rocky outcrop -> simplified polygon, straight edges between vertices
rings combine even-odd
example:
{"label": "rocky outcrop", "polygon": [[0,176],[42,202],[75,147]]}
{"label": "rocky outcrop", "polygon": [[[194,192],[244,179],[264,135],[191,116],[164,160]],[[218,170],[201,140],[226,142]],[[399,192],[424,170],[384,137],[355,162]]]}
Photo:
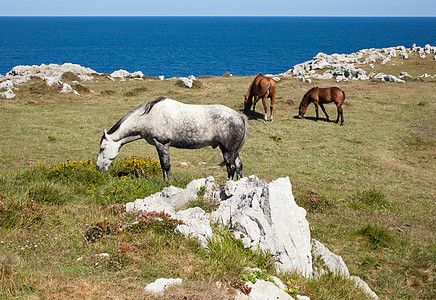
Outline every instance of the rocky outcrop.
{"label": "rocky outcrop", "polygon": [[132,73],[129,73],[128,71],[121,69],[116,71],[115,70],[112,74],[111,72],[111,77],[116,78],[136,78],[141,79],[145,76],[144,75],[141,71],[137,71]]}
{"label": "rocky outcrop", "polygon": [[192,88],[193,86],[194,81],[197,80],[195,76],[193,75],[191,75],[187,77],[179,77],[179,81],[186,87],[188,88]]}
{"label": "rocky outcrop", "polygon": [[14,86],[13,82],[10,80],[5,80],[7,81],[0,82],[0,97],[6,98],[7,99],[11,99],[16,97],[15,92],[14,94],[13,89],[17,89]]}
{"label": "rocky outcrop", "polygon": [[[364,288],[371,297],[376,296],[360,279],[350,276],[347,268],[341,257],[332,253],[321,243],[315,240],[311,241],[309,225],[305,217],[307,212],[297,205],[293,198],[292,187],[289,178],[280,178],[268,184],[252,175],[247,178],[243,178],[237,181],[228,181],[219,191],[213,177],[194,180],[183,189],[172,186],[164,188],[161,192],[126,204],[126,211],[164,211],[176,219],[182,220],[184,224],[178,226],[175,230],[186,236],[196,239],[207,250],[208,241],[213,238],[211,223],[229,226],[237,239],[241,239],[244,246],[248,248],[268,250],[276,259],[277,270],[298,272],[304,276],[317,278],[326,272],[331,272],[354,281],[359,287]],[[248,297],[239,293],[236,299],[294,299],[285,292],[286,286],[277,278],[273,278],[274,283],[270,281],[257,280],[254,284],[247,282],[253,293]],[[204,197],[215,199],[220,202],[218,209],[210,214],[198,207],[184,209],[189,202],[198,198],[199,190]],[[323,261],[322,267],[313,267],[312,258],[312,252],[315,259]]]}
{"label": "rocky outcrop", "polygon": [[[291,69],[280,75],[287,77],[296,76],[301,80],[302,76],[306,82],[308,78],[325,79],[330,79],[336,75],[336,82],[345,81],[349,79],[358,80],[367,80],[373,77],[364,70],[355,66],[358,65],[369,65],[373,68],[373,64],[377,62],[384,64],[388,63],[392,57],[400,57],[403,59],[408,59],[410,53],[419,53],[422,58],[425,58],[425,54],[432,54],[436,53],[436,47],[428,44],[424,48],[418,47],[414,44],[410,49],[403,46],[377,49],[373,48],[369,49],[364,49],[352,54],[334,54],[328,55],[324,53],[318,53],[313,59],[296,65]],[[390,77],[394,75],[386,75],[381,79],[382,81],[403,82],[401,79]],[[326,70],[322,75],[314,72],[316,70]]]}
{"label": "rocky outcrop", "polygon": [[253,175],[247,178],[243,178],[238,181],[228,181],[221,193],[221,205],[211,216],[220,225],[229,225],[235,236],[241,239],[246,248],[269,250],[277,258],[277,268],[286,271],[296,271],[307,277],[312,275],[312,264],[309,225],[305,217],[307,212],[297,205],[292,194],[292,188],[289,178],[280,178],[268,184]]}

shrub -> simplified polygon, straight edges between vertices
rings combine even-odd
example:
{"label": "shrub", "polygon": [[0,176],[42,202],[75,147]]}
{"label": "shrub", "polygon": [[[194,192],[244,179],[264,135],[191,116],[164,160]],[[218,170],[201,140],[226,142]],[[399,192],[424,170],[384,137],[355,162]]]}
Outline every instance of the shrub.
{"label": "shrub", "polygon": [[72,88],[77,91],[77,92],[82,94],[86,93],[90,93],[91,91],[86,87],[80,83],[77,83],[73,85]]}
{"label": "shrub", "polygon": [[116,235],[120,230],[120,225],[118,221],[117,220],[113,222],[109,221],[106,219],[102,220],[104,221],[98,221],[86,226],[87,226],[87,228],[84,234],[85,239],[89,242],[94,242],[102,238],[103,237],[111,235]]}
{"label": "shrub", "polygon": [[115,91],[113,90],[103,90],[105,91],[101,91],[101,95],[114,95],[115,93]]}
{"label": "shrub", "polygon": [[35,202],[36,201],[21,198],[17,201],[13,201],[6,196],[4,192],[0,196],[0,227],[10,228],[15,227],[28,227],[36,223],[40,222],[47,213],[42,206]]}
{"label": "shrub", "polygon": [[162,171],[159,163],[154,160],[150,158],[144,158],[133,156],[129,158],[123,158],[115,162],[110,171],[111,174],[116,177],[127,176],[141,177],[141,178],[154,176],[158,174]]}
{"label": "shrub", "polygon": [[62,192],[52,183],[42,182],[38,182],[37,184],[29,189],[29,198],[36,202],[41,203],[46,203],[57,204],[57,205],[65,203],[65,198]]}
{"label": "shrub", "polygon": [[44,81],[40,80],[37,80],[39,81],[33,83],[29,86],[29,90],[30,94],[43,95],[57,94],[62,88],[62,86],[60,85],[48,86]]}
{"label": "shrub", "polygon": [[73,181],[83,183],[88,185],[101,183],[105,175],[105,173],[96,170],[96,162],[91,160],[81,161],[73,161],[67,160],[67,162],[58,164],[48,169],[47,174],[47,178],[57,180],[69,182]]}
{"label": "shrub", "polygon": [[310,212],[322,212],[329,208],[337,206],[332,199],[329,198],[318,194],[316,191],[312,190],[310,191],[309,191],[305,194],[299,199],[300,205]]}
{"label": "shrub", "polygon": [[110,221],[106,218],[102,221],[95,222],[87,226],[84,234],[85,238],[88,242],[94,242],[106,236],[115,235],[121,232],[130,232],[139,233],[148,230],[152,230],[160,234],[165,234],[174,233],[175,228],[179,225],[184,224],[181,220],[174,219],[168,214],[164,212],[147,212],[139,211],[137,212],[126,212],[122,214],[119,220]]}
{"label": "shrub", "polygon": [[70,71],[66,72],[64,72],[61,77],[61,80],[66,81],[80,81],[80,78],[74,73]]}
{"label": "shrub", "polygon": [[124,96],[129,97],[133,97],[139,95],[139,94],[147,91],[148,89],[145,87],[138,87],[140,88],[136,88],[123,94]]}
{"label": "shrub", "polygon": [[164,212],[149,212],[140,211],[136,212],[132,212],[126,213],[122,216],[121,221],[124,225],[125,230],[137,233],[149,229],[153,230],[158,233],[162,234],[166,234],[174,232],[175,228],[179,225],[184,224],[183,221],[171,218],[171,216]]}
{"label": "shrub", "polygon": [[393,241],[393,237],[392,234],[387,228],[383,227],[378,227],[377,225],[371,226],[373,225],[369,224],[368,225],[361,227],[357,232],[359,235],[367,237],[369,240],[373,249],[376,249],[380,247],[385,247],[389,246],[389,243]]}
{"label": "shrub", "polygon": [[365,204],[365,205],[378,207],[382,208],[387,207],[389,203],[386,198],[383,192],[379,191],[374,188],[372,188],[365,191],[358,191],[355,196],[354,199],[355,205],[356,203],[358,207],[361,204]]}

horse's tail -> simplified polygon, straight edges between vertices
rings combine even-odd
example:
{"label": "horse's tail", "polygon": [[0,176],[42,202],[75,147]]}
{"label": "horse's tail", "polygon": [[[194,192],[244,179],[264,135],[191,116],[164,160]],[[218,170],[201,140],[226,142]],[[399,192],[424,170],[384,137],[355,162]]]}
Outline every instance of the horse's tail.
{"label": "horse's tail", "polygon": [[245,115],[241,115],[243,122],[244,128],[244,132],[243,136],[238,145],[235,151],[235,154],[237,154],[241,149],[245,142],[246,137],[248,130],[248,120],[246,116]]}
{"label": "horse's tail", "polygon": [[343,96],[341,103],[340,103],[342,107],[343,102],[344,103],[346,96],[345,92],[343,92],[345,91],[341,89]]}
{"label": "horse's tail", "polygon": [[[244,129],[244,133],[242,138],[239,142],[234,153],[235,153],[235,157],[236,157],[241,149],[245,142],[246,137],[248,130],[248,119],[245,115],[241,115],[241,117],[243,121]],[[222,167],[226,165],[226,164],[225,160],[218,165],[220,167]]]}

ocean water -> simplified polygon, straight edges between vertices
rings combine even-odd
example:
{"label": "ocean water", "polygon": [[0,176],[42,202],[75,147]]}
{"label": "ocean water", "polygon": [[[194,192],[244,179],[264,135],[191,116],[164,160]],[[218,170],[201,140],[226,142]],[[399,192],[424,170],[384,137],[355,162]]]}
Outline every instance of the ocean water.
{"label": "ocean water", "polygon": [[130,72],[140,71],[149,76],[163,75],[167,77],[192,75],[199,76],[207,75],[220,76],[227,72],[237,75],[253,75],[261,72],[265,74],[277,74],[285,72],[296,64],[312,59],[318,52],[331,53],[350,53],[367,48],[379,48],[403,45],[410,48],[414,42],[419,46],[427,44],[436,45],[436,18],[352,17],[0,17],[0,74],[5,74],[17,65],[34,65],[70,62],[91,68],[98,72],[111,73],[116,70],[124,69]]}

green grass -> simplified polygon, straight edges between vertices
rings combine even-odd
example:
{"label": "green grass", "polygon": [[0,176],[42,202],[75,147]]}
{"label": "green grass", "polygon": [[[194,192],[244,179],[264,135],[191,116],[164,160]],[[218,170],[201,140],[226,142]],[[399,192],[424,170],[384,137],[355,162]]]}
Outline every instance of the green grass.
{"label": "green grass", "polygon": [[[170,183],[162,182],[160,170],[153,166],[147,174],[133,162],[135,156],[158,162],[156,150],[145,142],[137,142],[126,145],[108,173],[97,172],[94,166],[102,133],[141,102],[165,96],[191,104],[222,104],[242,113],[243,97],[253,77],[203,77],[199,88],[187,89],[176,86],[176,79],[111,81],[98,75],[98,81],[87,81],[82,85],[95,92],[78,96],[60,93],[56,87],[47,87],[43,81],[36,79],[22,85],[15,91],[17,98],[0,100],[0,211],[0,297],[83,298],[132,298],[142,294],[145,284],[159,277],[180,276],[190,282],[167,293],[175,298],[216,295],[225,299],[230,290],[216,288],[215,281],[222,281],[226,287],[242,276],[242,268],[258,266],[274,276],[268,254],[247,252],[225,231],[217,231],[217,239],[209,243],[214,251],[203,251],[196,242],[150,229],[108,236],[91,243],[84,238],[88,225],[107,220],[111,222],[119,221],[123,204],[159,191]],[[434,276],[436,255],[434,210],[436,167],[436,118],[435,79],[409,80],[404,84],[384,83],[375,80],[342,82],[314,80],[313,86],[340,86],[348,94],[344,106],[344,126],[321,120],[314,122],[315,110],[310,105],[304,119],[295,119],[302,96],[312,86],[292,78],[279,80],[273,122],[263,122],[263,117],[250,119],[247,140],[241,152],[245,176],[253,174],[266,181],[289,175],[297,203],[307,208],[312,236],[344,259],[351,273],[364,279],[382,299],[435,299]],[[213,175],[220,185],[226,181],[226,169],[215,167],[223,160],[219,149],[204,148],[196,150],[170,149],[174,186],[183,187],[193,179]],[[300,293],[315,299],[364,299],[348,280],[326,275],[318,281],[302,278],[294,274],[277,274],[294,289],[298,285]],[[414,76],[436,73],[435,60],[411,57],[410,61],[394,61],[383,66],[376,65],[373,71],[396,75],[403,70]],[[200,196],[196,204],[209,211],[216,206]],[[326,104],[326,110],[333,120],[336,116],[335,106]],[[109,260],[96,258],[95,253],[110,253]]]}

